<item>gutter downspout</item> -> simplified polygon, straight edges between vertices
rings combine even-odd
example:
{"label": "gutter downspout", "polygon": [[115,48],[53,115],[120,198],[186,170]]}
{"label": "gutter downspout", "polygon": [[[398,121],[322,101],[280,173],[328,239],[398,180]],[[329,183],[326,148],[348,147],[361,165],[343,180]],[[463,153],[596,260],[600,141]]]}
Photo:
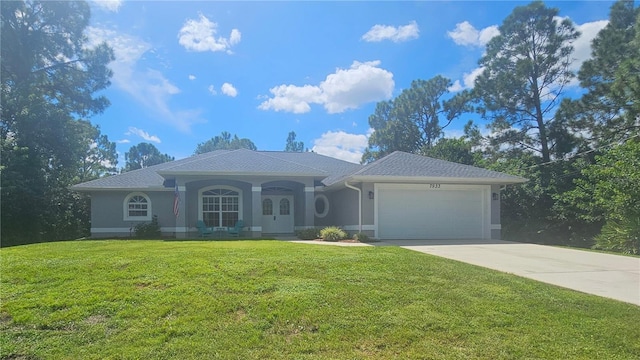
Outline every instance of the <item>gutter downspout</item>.
{"label": "gutter downspout", "polygon": [[355,190],[358,192],[358,221],[359,231],[361,234],[362,230],[362,196],[361,189],[351,185],[346,181],[345,181],[344,185],[348,188]]}

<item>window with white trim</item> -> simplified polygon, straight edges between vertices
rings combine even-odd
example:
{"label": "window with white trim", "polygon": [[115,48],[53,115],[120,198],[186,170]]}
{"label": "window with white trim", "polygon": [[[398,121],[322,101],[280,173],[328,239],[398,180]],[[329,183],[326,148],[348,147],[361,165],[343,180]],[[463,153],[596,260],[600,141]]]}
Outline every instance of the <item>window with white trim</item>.
{"label": "window with white trim", "polygon": [[151,220],[151,203],[150,199],[146,194],[142,193],[132,193],[125,197],[124,206],[124,221],[147,221]]}
{"label": "window with white trim", "polygon": [[202,191],[200,196],[201,210],[201,218],[208,227],[233,227],[240,218],[241,210],[241,199],[240,190],[223,187],[218,187]]}

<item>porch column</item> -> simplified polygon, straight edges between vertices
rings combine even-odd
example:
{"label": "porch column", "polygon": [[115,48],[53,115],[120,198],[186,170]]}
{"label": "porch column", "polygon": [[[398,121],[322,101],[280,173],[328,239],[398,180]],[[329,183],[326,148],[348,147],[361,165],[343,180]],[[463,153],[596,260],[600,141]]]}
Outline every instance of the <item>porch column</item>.
{"label": "porch column", "polygon": [[304,227],[314,227],[315,211],[315,205],[314,201],[315,193],[315,188],[312,186],[305,186],[304,190],[305,202],[304,200],[305,206],[305,214]]}
{"label": "porch column", "polygon": [[261,197],[262,187],[253,185],[251,189],[252,191],[252,223],[250,229],[252,236],[258,237],[261,236],[262,230],[262,201]]}
{"label": "porch column", "polygon": [[183,186],[178,186],[179,202],[178,207],[179,212],[176,218],[175,231],[175,237],[183,239],[187,238],[189,229],[187,225],[186,216],[186,186],[182,185]]}

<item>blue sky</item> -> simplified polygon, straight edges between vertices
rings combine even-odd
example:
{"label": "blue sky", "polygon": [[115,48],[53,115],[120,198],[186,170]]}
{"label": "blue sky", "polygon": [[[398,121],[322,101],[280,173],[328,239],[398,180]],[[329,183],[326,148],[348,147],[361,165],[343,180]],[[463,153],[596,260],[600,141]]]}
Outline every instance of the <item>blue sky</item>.
{"label": "blue sky", "polygon": [[[283,2],[133,1],[91,1],[92,17],[87,33],[91,42],[106,41],[113,47],[117,58],[110,66],[114,73],[111,87],[104,91],[112,105],[103,113],[91,119],[111,141],[116,141],[120,167],[124,167],[124,153],[140,142],[151,142],[162,152],[180,158],[192,155],[197,145],[224,131],[252,140],[260,150],[283,150],[289,132],[294,130],[307,149],[353,162],[359,161],[371,131],[368,122],[377,102],[395,97],[415,79],[429,79],[439,74],[454,81],[451,94],[472,86],[486,42],[498,33],[497,28],[515,7],[529,2],[476,1],[368,2]],[[583,35],[575,43],[575,70],[590,54],[589,42],[607,22],[610,2],[598,1],[546,2],[560,10],[560,17],[570,17]],[[446,136],[460,136],[465,123],[476,116],[467,113],[447,128]]]}

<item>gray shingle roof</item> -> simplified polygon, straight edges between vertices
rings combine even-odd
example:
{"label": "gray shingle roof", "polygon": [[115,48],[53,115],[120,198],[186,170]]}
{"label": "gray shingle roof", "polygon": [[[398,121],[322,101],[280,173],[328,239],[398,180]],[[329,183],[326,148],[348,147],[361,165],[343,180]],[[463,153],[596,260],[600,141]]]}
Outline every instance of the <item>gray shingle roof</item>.
{"label": "gray shingle roof", "polygon": [[182,174],[240,175],[307,176],[315,178],[327,186],[343,183],[345,181],[363,181],[383,178],[396,179],[454,178],[460,181],[467,179],[489,183],[514,183],[527,181],[526,179],[480,168],[402,152],[396,152],[365,166],[348,162],[311,152],[300,153],[269,151],[253,151],[245,149],[237,150],[219,150],[149,167],[91,181],[72,186],[76,190],[138,189],[163,188],[164,178],[173,178]]}
{"label": "gray shingle roof", "polygon": [[360,169],[363,166],[311,152],[299,153],[260,151],[253,151],[245,149],[238,150],[219,150],[149,167],[99,179],[75,185],[70,188],[77,190],[132,189],[163,188],[164,178],[171,178],[181,174],[216,174],[269,175],[309,176],[321,179],[329,179],[342,176],[347,173]]}
{"label": "gray shingle roof", "polygon": [[488,182],[513,183],[526,181],[526,179],[519,177],[468,165],[465,165],[429,157],[397,151],[389,155],[365,166],[360,170],[348,175],[347,178],[356,178],[361,179],[369,177],[420,178],[445,178],[468,179],[484,179]]}
{"label": "gray shingle roof", "polygon": [[239,149],[204,158],[199,158],[169,166],[159,171],[160,174],[201,173],[255,174],[272,174],[274,175],[283,174],[307,176],[328,176],[329,174],[324,170],[314,167],[312,162],[306,163],[272,155],[270,152],[265,152],[253,151],[245,149]]}
{"label": "gray shingle roof", "polygon": [[303,163],[326,172],[327,176],[322,182],[325,184],[333,183],[337,179],[341,178],[346,175],[362,169],[363,165],[356,164],[311,152],[296,153],[294,152],[269,152],[269,155],[289,161],[293,161]]}

